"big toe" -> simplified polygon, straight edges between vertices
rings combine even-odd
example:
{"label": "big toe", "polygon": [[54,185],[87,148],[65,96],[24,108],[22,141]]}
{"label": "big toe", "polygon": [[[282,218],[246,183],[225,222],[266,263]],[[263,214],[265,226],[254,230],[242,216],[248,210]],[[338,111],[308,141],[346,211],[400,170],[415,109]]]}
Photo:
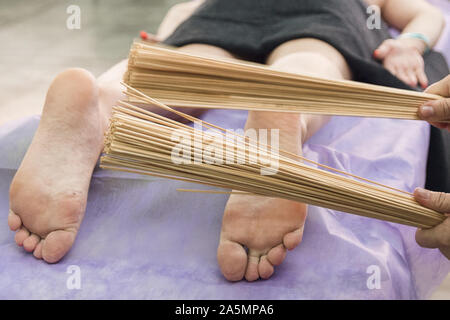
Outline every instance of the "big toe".
{"label": "big toe", "polygon": [[238,243],[228,240],[221,240],[219,244],[217,255],[218,263],[222,273],[227,280],[232,281],[237,281],[241,280],[244,276],[246,270],[247,264],[247,255],[245,249]]}
{"label": "big toe", "polygon": [[76,231],[68,230],[58,230],[50,233],[42,242],[42,246],[41,253],[42,257],[45,261],[49,263],[53,263],[57,262],[69,251],[73,244],[76,236]]}

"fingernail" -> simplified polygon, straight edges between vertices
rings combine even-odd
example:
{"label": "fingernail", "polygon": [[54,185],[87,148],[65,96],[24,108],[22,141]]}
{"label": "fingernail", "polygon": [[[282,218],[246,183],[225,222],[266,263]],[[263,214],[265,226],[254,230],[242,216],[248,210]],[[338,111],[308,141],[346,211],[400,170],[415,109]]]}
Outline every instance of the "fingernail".
{"label": "fingernail", "polygon": [[379,55],[379,51],[377,48],[375,51],[374,49],[373,56],[375,57]]}
{"label": "fingernail", "polygon": [[434,115],[434,108],[431,106],[425,105],[420,107],[420,111],[421,115],[425,118],[428,118]]}
{"label": "fingernail", "polygon": [[429,191],[426,190],[422,188],[416,188],[415,193],[415,194],[423,200],[428,200],[430,195]]}
{"label": "fingernail", "polygon": [[141,32],[140,30],[140,36],[142,40],[146,40],[148,39],[148,35],[147,32],[146,32],[142,30]]}

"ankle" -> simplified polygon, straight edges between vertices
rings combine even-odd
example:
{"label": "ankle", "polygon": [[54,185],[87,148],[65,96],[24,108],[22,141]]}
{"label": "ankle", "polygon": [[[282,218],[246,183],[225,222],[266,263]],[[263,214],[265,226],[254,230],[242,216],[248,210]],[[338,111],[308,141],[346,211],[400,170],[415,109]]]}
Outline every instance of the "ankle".
{"label": "ankle", "polygon": [[267,129],[270,133],[270,130],[279,130],[279,149],[300,155],[302,154],[301,148],[306,128],[302,122],[302,116],[296,113],[274,112],[261,112],[251,111],[250,110],[245,129]]}

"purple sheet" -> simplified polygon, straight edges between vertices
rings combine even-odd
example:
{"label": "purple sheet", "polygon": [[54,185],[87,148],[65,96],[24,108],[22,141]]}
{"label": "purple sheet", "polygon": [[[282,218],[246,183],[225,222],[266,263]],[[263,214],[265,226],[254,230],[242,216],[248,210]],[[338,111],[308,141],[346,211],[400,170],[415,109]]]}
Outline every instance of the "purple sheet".
{"label": "purple sheet", "polygon": [[[386,298],[407,299],[424,298],[439,284],[450,269],[450,264],[438,251],[419,248],[414,240],[415,229],[316,207],[310,207],[302,244],[290,253],[271,279],[266,281],[229,283],[221,275],[216,262],[216,251],[222,214],[227,197],[223,195],[205,195],[176,192],[176,188],[206,188],[202,186],[96,169],[91,185],[86,215],[74,247],[59,264],[49,265],[35,259],[14,244],[13,233],[8,230],[6,223],[8,208],[8,186],[38,124],[38,117],[0,127],[0,211],[4,221],[0,225],[0,298],[78,298],[225,299],[300,299],[321,298],[380,299]],[[308,141],[304,149],[307,157],[328,165],[400,188],[411,191],[417,186],[423,186],[428,135],[428,127],[424,122],[343,117],[334,117],[329,124]],[[230,128],[242,127],[247,113],[215,110],[207,113],[205,120]],[[66,283],[72,275],[66,272],[74,265],[81,271],[81,289],[68,289]],[[368,289],[370,265],[380,269],[380,289]]]}

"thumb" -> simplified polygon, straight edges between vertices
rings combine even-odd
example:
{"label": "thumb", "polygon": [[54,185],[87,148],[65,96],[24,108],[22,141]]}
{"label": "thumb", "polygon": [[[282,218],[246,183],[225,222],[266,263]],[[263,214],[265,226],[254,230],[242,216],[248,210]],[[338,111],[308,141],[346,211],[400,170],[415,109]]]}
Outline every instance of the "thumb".
{"label": "thumb", "polygon": [[442,192],[435,192],[427,190],[420,188],[416,188],[414,192],[414,196],[417,202],[424,206],[434,210],[438,212],[445,213],[450,213],[450,195]]}
{"label": "thumb", "polygon": [[427,102],[419,108],[419,115],[421,119],[429,121],[441,122],[442,121],[450,121],[450,98],[444,98]]}
{"label": "thumb", "polygon": [[427,93],[439,95],[443,97],[450,97],[450,74],[443,79],[435,83],[428,87],[425,91]]}
{"label": "thumb", "polygon": [[381,60],[384,59],[389,52],[392,48],[390,41],[391,40],[386,40],[373,52],[374,58]]}

